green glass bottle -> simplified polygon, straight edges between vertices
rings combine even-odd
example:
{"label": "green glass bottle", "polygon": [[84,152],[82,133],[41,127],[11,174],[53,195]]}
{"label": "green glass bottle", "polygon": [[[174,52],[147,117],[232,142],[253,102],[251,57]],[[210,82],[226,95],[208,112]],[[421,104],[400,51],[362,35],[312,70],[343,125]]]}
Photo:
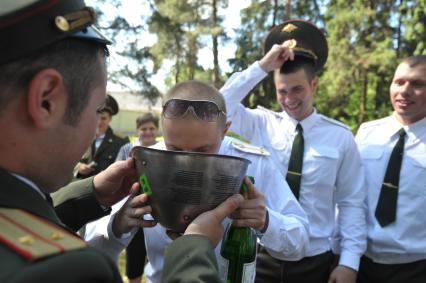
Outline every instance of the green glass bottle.
{"label": "green glass bottle", "polygon": [[[228,283],[254,283],[255,275],[257,248],[257,240],[255,230],[249,227],[235,227],[231,222],[227,227],[223,238],[220,252],[219,265],[220,275],[223,282]],[[247,188],[243,182],[241,190],[244,197],[247,198]],[[251,176],[250,178],[253,183],[253,179]]]}

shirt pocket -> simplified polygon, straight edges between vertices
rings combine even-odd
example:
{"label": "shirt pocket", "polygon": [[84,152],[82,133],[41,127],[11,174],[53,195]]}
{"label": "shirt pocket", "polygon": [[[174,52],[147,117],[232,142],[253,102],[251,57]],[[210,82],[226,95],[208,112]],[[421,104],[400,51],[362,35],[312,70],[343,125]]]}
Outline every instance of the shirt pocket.
{"label": "shirt pocket", "polygon": [[383,147],[377,146],[370,146],[366,147],[360,148],[360,154],[363,160],[364,159],[372,161],[377,160],[378,160],[382,158],[384,152]]}
{"label": "shirt pocket", "polygon": [[306,164],[303,165],[303,172],[305,172],[307,176],[311,176],[315,179],[310,180],[315,182],[316,186],[334,187],[336,179],[337,174],[338,166],[339,153],[337,149],[330,147],[322,146],[310,147],[307,153]]}
{"label": "shirt pocket", "polygon": [[[403,161],[400,180],[401,181],[405,182],[400,185],[407,189],[407,193],[414,193],[414,194],[426,197],[426,154],[422,153],[418,153],[412,152],[414,153],[407,153]],[[403,164],[407,161],[407,165]],[[406,178],[402,178],[403,175]]]}

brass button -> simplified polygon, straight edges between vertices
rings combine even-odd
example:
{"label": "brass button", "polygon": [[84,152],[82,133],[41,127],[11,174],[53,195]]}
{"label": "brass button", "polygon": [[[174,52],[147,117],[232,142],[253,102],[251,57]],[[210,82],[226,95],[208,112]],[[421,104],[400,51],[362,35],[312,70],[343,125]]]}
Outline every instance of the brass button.
{"label": "brass button", "polygon": [[283,44],[284,47],[289,47],[287,48],[293,49],[295,46],[296,48],[297,42],[295,39],[288,39],[290,40],[286,40]]}
{"label": "brass button", "polygon": [[64,238],[64,234],[58,231],[59,232],[53,232],[50,237],[51,239],[56,241],[60,240]]}
{"label": "brass button", "polygon": [[34,244],[35,240],[29,235],[25,235],[27,236],[23,236],[18,239],[18,240],[21,244],[28,245],[30,246]]}
{"label": "brass button", "polygon": [[70,27],[70,26],[67,20],[62,16],[57,16],[55,19],[55,26],[61,31],[65,32],[69,31]]}

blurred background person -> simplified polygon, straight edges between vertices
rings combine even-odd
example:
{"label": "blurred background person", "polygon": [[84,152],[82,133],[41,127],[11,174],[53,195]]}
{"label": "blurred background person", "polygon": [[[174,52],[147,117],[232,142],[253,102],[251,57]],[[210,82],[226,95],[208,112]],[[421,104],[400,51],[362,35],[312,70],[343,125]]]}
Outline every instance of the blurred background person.
{"label": "blurred background person", "polygon": [[149,112],[139,116],[136,120],[136,127],[137,131],[138,139],[133,142],[129,142],[121,147],[117,156],[116,160],[126,160],[129,156],[130,151],[133,146],[151,146],[157,143],[156,138],[158,134],[159,125],[159,121],[158,117],[154,113]]}
{"label": "blurred background person", "polygon": [[[133,146],[151,146],[157,143],[156,138],[158,133],[159,123],[159,118],[152,113],[148,112],[140,116],[136,119],[136,126],[138,139],[133,142],[130,142],[122,146],[117,156],[117,160],[126,160],[129,156],[131,150]],[[128,278],[130,283],[140,283],[142,277],[146,260],[146,250],[143,229],[140,228],[126,249],[126,275]]]}
{"label": "blurred background person", "polygon": [[96,132],[96,136],[90,147],[81,158],[74,170],[74,176],[79,179],[83,179],[95,175],[106,168],[114,162],[121,147],[129,141],[128,138],[122,138],[114,134],[113,129],[109,126],[113,116],[119,112],[119,107],[117,101],[112,96],[108,94],[104,105],[97,110],[98,114],[98,122]]}

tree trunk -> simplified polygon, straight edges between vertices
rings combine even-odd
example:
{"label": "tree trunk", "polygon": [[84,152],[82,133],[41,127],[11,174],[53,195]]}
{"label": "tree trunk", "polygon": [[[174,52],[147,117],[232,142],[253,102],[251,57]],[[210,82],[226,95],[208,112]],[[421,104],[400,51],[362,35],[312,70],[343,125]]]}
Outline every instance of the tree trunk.
{"label": "tree trunk", "polygon": [[362,87],[360,95],[360,100],[358,118],[358,125],[360,125],[364,120],[366,108],[366,104],[368,87],[368,71],[367,69],[363,69],[363,76]]}
{"label": "tree trunk", "polygon": [[177,50],[175,64],[175,84],[179,83],[180,71],[180,65],[179,60],[181,53],[181,46],[178,38],[175,38],[176,46],[177,46]]}
{"label": "tree trunk", "polygon": [[276,25],[277,20],[278,4],[278,0],[274,0],[273,12],[272,27]]}
{"label": "tree trunk", "polygon": [[[397,41],[396,54],[396,58],[400,59],[400,53],[401,37],[401,33],[402,19],[406,11],[405,12],[405,8],[401,9],[399,9],[398,25],[397,30]],[[400,0],[400,7],[402,7],[403,3],[404,0]]]}
{"label": "tree trunk", "polygon": [[284,0],[285,4],[285,20],[290,20],[291,18],[291,0]]}
{"label": "tree trunk", "polygon": [[[215,87],[219,88],[220,86],[220,69],[218,59],[218,35],[214,33],[212,36],[213,46],[213,75],[213,83]],[[213,18],[213,27],[217,27],[218,23],[217,14],[217,4],[216,0],[212,0]]]}

